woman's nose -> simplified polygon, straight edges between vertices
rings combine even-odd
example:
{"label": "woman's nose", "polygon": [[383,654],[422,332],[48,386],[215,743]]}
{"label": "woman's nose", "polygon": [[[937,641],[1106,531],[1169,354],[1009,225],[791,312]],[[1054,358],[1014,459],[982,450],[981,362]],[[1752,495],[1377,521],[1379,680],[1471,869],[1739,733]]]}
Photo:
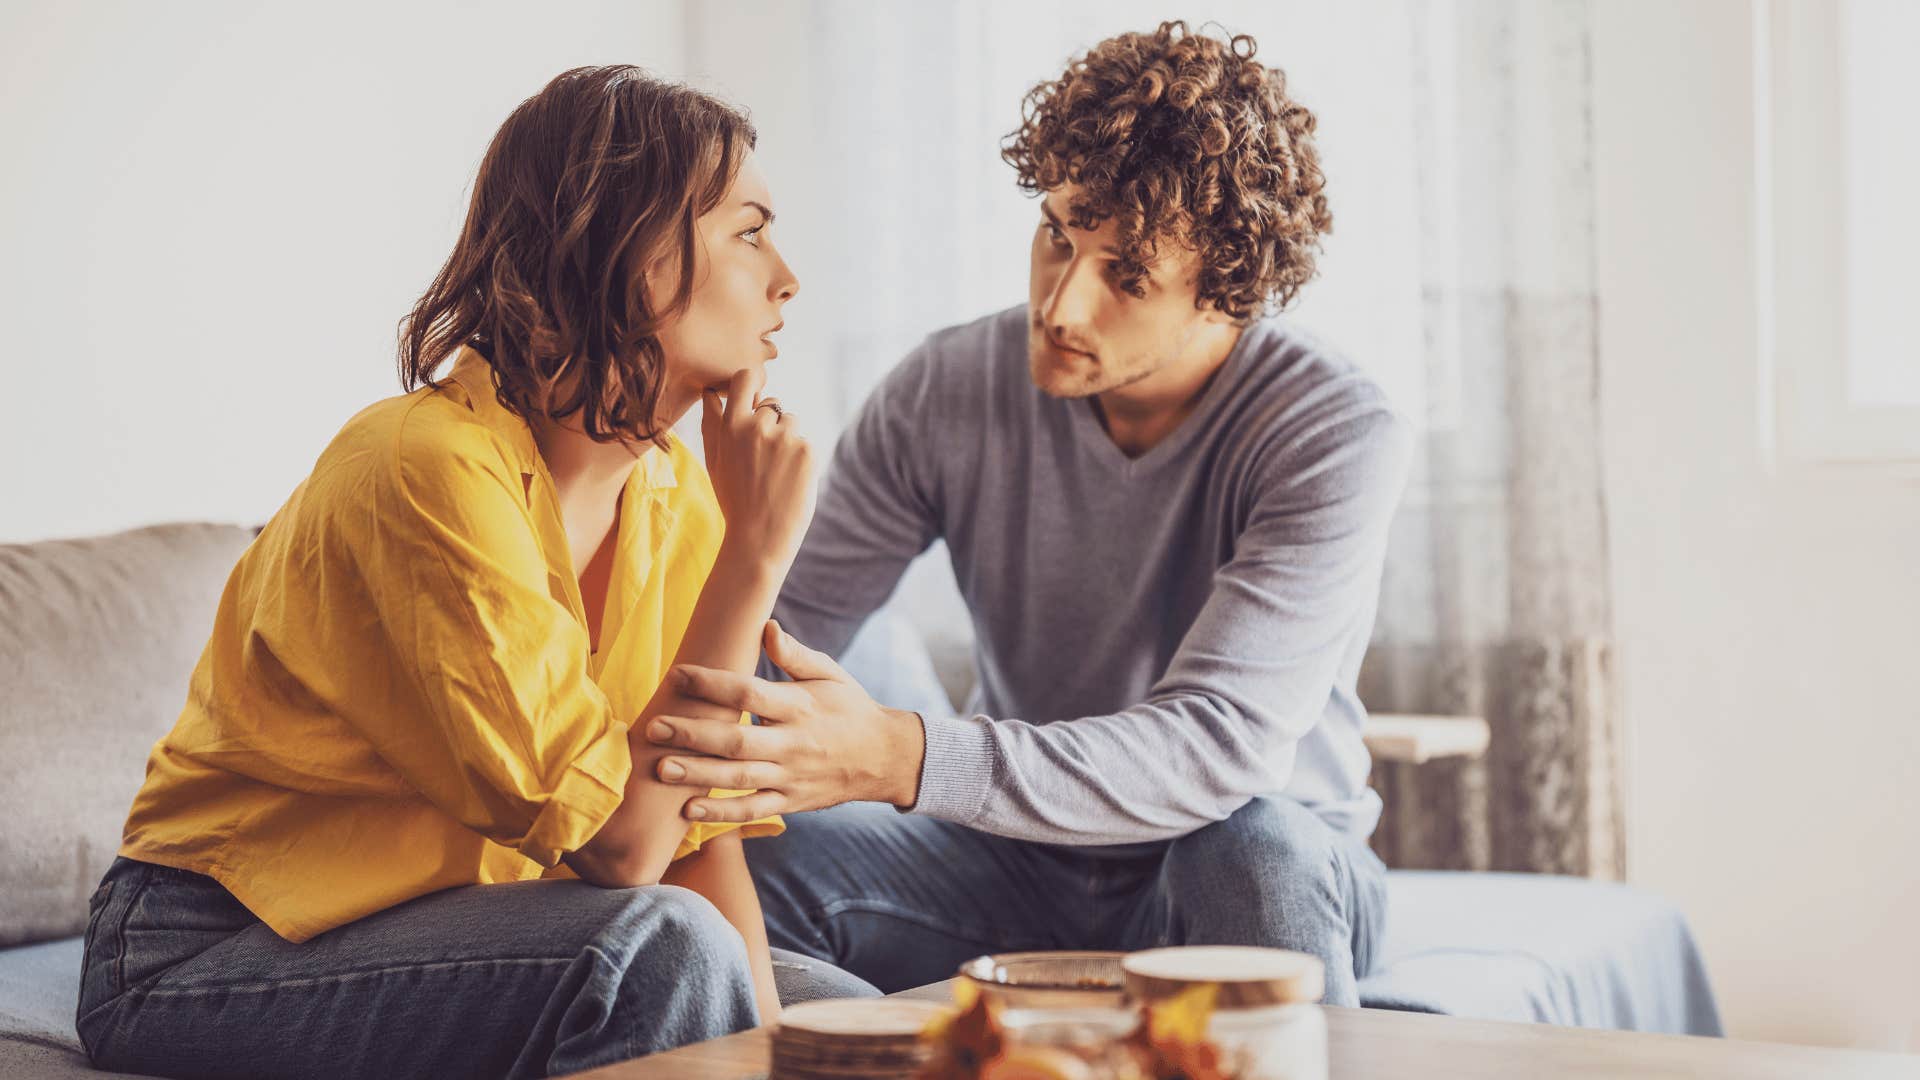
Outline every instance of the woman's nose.
{"label": "woman's nose", "polygon": [[773,297],[779,304],[790,300],[797,294],[799,282],[784,258],[776,254],[778,265],[774,281]]}

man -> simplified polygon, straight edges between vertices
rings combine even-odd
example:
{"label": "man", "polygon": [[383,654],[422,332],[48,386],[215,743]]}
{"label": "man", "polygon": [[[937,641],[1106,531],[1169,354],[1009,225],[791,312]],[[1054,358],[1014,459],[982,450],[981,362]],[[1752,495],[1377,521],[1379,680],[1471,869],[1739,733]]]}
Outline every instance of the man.
{"label": "man", "polygon": [[[1389,521],[1403,483],[1411,438],[1372,382],[1266,312],[1287,304],[1314,272],[1319,238],[1330,226],[1309,112],[1287,96],[1281,72],[1256,63],[1251,39],[1224,41],[1173,24],[1108,40],[1033,93],[1003,155],[1040,201],[1027,305],[935,334],[885,378],[839,443],[817,513],[763,642],[791,683],[679,669],[694,695],[761,715],[763,727],[666,720],[654,740],[690,752],[662,759],[663,778],[756,793],[688,804],[695,820],[730,821],[833,807],[790,819],[786,835],[749,845],[772,944],[832,961],[889,991],[950,976],[959,960],[988,951],[1236,943],[1305,950],[1327,962],[1326,1001],[1353,1006],[1384,924],[1384,868],[1365,845],[1378,816],[1354,679],[1371,630]],[[906,564],[943,537],[976,628],[979,684],[964,718],[885,709],[830,660],[891,592]]]}

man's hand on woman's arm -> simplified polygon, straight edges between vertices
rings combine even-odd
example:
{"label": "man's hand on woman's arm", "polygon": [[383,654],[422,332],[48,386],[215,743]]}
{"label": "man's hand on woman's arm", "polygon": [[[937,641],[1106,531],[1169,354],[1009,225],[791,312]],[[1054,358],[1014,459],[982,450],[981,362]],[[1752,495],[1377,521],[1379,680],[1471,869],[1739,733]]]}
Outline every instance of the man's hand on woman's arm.
{"label": "man's hand on woman's arm", "polygon": [[918,714],[881,706],[827,655],[802,645],[772,621],[766,624],[764,644],[768,657],[794,680],[775,683],[738,672],[685,664],[677,665],[668,681],[691,699],[757,714],[771,722],[747,727],[691,711],[657,714],[645,734],[656,743],[656,773],[663,782],[751,790],[753,794],[727,798],[698,797],[685,804],[688,819],[712,822],[745,822],[777,813],[801,812],[851,801],[880,801],[904,808],[916,802],[925,746],[922,722]]}

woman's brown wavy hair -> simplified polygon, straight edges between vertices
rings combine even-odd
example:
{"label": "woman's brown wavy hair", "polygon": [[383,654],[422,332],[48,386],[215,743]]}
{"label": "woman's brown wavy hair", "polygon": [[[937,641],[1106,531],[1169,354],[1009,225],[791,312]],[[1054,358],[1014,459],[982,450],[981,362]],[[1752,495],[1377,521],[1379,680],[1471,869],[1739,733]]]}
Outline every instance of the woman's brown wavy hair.
{"label": "woman's brown wavy hair", "polygon": [[[398,369],[405,390],[436,384],[433,371],[463,345],[478,351],[493,368],[501,403],[522,417],[582,415],[583,430],[597,442],[645,440],[665,448],[667,435],[654,418],[665,379],[665,358],[656,334],[664,323],[685,310],[692,292],[692,273],[680,273],[677,291],[665,298],[649,296],[642,271],[650,260],[677,248],[680,268],[694,266],[695,220],[721,201],[757,135],[744,113],[699,91],[623,65],[577,68],[563,73],[513,111],[495,135],[480,166],[465,223],[451,256],[400,326]],[[578,375],[565,399],[557,399],[559,378],[572,367]]]}
{"label": "woman's brown wavy hair", "polygon": [[1037,85],[1023,101],[1023,123],[1004,142],[1002,157],[1017,170],[1019,187],[1037,195],[1071,181],[1083,189],[1069,206],[1069,224],[1091,230],[1110,217],[1119,219],[1115,282],[1137,297],[1162,238],[1191,249],[1199,255],[1197,306],[1215,308],[1238,320],[1287,305],[1314,275],[1321,236],[1332,229],[1310,111],[1288,96],[1283,72],[1255,61],[1256,42],[1243,34],[1225,40],[1189,31],[1184,21],[1168,21],[1149,34],[1127,32],[1102,42],[1074,61],[1060,78]]}

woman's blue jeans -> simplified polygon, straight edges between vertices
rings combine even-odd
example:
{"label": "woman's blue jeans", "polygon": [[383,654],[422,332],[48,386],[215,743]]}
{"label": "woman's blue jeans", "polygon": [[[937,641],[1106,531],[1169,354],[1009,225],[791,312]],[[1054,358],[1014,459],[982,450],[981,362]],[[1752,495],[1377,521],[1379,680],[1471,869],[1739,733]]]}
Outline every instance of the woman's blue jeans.
{"label": "woman's blue jeans", "polygon": [[[694,892],[670,886],[607,890],[577,881],[537,881],[458,888],[421,897],[293,945],[278,936],[215,881],[202,875],[120,857],[91,898],[77,1028],[93,1064],[122,1071],[208,1077],[538,1077],[582,1070],[750,1028],[759,1022],[744,942],[713,905]],[[822,962],[776,953],[775,968],[783,1001],[877,993],[871,987]]]}

